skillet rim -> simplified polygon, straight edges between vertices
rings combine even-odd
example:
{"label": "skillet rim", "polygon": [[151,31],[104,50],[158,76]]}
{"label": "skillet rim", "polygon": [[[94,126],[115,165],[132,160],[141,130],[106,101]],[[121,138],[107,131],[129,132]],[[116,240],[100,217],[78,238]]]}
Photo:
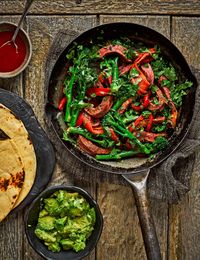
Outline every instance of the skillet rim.
{"label": "skillet rim", "polygon": [[[109,165],[103,161],[97,161],[94,157],[87,155],[73,146],[72,144],[64,141],[62,139],[58,133],[52,121],[52,115],[48,115],[51,113],[51,109],[48,109],[49,103],[48,104],[49,96],[49,87],[53,73],[55,72],[57,65],[62,58],[65,52],[67,52],[71,47],[73,43],[78,41],[86,35],[98,30],[102,29],[102,30],[109,26],[113,27],[122,26],[136,27],[142,30],[146,30],[155,35],[161,38],[161,42],[164,41],[166,42],[165,46],[167,50],[172,49],[172,51],[177,53],[182,62],[181,67],[186,67],[183,69],[188,71],[187,72],[189,76],[185,77],[194,83],[191,89],[193,100],[195,101],[196,90],[198,85],[197,80],[190,68],[188,64],[186,59],[178,48],[167,38],[162,34],[158,32],[153,29],[146,26],[134,23],[126,22],[116,22],[114,23],[107,23],[95,26],[81,33],[72,40],[63,48],[55,62],[48,79],[47,90],[48,94],[45,101],[46,102],[45,111],[46,115],[50,120],[51,125],[57,137],[62,145],[69,152],[77,159],[85,164],[98,170],[116,174],[119,175],[135,174],[140,172],[146,170],[150,169],[158,165],[168,158],[172,154],[175,152],[182,143],[186,137],[190,129],[193,122],[193,116],[194,112],[195,102],[193,102],[192,108],[190,112],[191,116],[188,123],[175,138],[173,145],[168,147],[167,149],[171,148],[169,152],[162,158],[158,157],[163,154],[163,152],[159,152],[154,160],[150,162],[150,165],[145,166],[146,163],[141,165],[134,168],[128,168],[116,167]],[[156,42],[160,43],[160,39]],[[156,158],[158,161],[154,162]],[[177,141],[178,137],[180,140]],[[180,65],[181,62],[177,64]],[[127,31],[124,33],[127,34]]]}

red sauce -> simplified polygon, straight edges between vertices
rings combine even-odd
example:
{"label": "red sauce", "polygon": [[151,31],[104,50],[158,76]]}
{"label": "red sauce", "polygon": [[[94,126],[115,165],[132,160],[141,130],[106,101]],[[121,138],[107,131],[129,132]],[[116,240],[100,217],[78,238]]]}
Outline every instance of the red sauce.
{"label": "red sauce", "polygon": [[[18,68],[19,68],[25,59],[26,53],[26,47],[24,42],[20,36],[18,34],[15,42],[16,43],[18,47],[18,52],[16,49],[13,43],[9,44],[7,44],[1,48],[0,49],[0,72],[9,72],[13,71]],[[5,32],[0,32],[0,46],[11,39],[13,35],[14,32],[11,32],[7,31]]]}

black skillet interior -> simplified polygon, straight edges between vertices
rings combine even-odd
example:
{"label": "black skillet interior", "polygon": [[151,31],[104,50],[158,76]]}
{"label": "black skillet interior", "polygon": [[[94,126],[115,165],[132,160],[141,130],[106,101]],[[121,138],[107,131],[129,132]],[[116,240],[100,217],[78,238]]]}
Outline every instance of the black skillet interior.
{"label": "black skillet interior", "polygon": [[[188,65],[185,59],[181,53],[169,40],[159,33],[147,27],[130,23],[112,23],[110,24],[101,25],[84,32],[79,36],[66,47],[58,58],[51,74],[48,86],[48,97],[46,109],[47,116],[51,119],[52,126],[56,133],[58,138],[62,141],[64,147],[80,160],[89,165],[100,170],[120,174],[125,174],[142,171],[147,168],[150,168],[158,164],[168,157],[179,145],[187,133],[192,119],[195,101],[195,94],[197,86],[197,82]],[[158,153],[154,160],[150,161],[146,160],[138,163],[138,159],[126,159],[119,162],[99,162],[92,157],[85,154],[68,142],[64,142],[62,139],[62,131],[56,117],[59,111],[53,105],[55,97],[58,96],[60,91],[58,85],[62,84],[64,78],[63,69],[67,64],[66,55],[74,42],[86,45],[92,40],[94,44],[97,42],[100,35],[104,37],[105,41],[111,39],[121,36],[125,36],[137,42],[143,42],[146,46],[153,47],[155,44],[159,46],[163,55],[170,61],[179,73],[180,77],[180,80],[188,80],[193,82],[193,86],[187,95],[184,99],[183,104],[178,122],[175,133],[172,136],[170,140],[170,145],[162,152]]]}

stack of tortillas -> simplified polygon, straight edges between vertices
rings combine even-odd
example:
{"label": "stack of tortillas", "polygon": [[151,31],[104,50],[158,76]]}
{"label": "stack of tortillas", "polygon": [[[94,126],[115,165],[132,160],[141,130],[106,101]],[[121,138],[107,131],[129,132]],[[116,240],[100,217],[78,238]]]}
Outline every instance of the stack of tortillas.
{"label": "stack of tortillas", "polygon": [[35,177],[36,173],[36,158],[34,148],[27,131],[22,121],[17,118],[8,108],[1,104],[0,105],[0,222],[8,215],[10,211],[21,203],[25,198],[29,192],[34,182]]}

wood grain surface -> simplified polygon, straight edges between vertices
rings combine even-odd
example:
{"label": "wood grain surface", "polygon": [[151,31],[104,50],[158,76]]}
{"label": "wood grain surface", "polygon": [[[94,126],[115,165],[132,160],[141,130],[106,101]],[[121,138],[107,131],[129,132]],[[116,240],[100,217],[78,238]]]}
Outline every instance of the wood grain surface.
{"label": "wood grain surface", "polygon": [[[59,0],[55,1],[43,0],[35,0],[31,9],[31,13],[38,14],[78,14],[138,14],[170,14],[179,15],[181,14],[198,15],[200,14],[200,2],[197,0],[136,0],[132,1],[128,0],[112,0],[108,1],[94,0]],[[8,14],[18,13],[22,12],[24,0],[18,0],[16,6],[16,1],[12,0],[0,0],[0,13],[5,14],[10,13]]]}
{"label": "wood grain surface", "polygon": [[[199,191],[200,183],[200,174],[199,170],[200,164],[200,152],[198,152],[194,155],[196,155],[193,172],[190,184],[190,190],[179,204],[170,206],[169,211],[169,259],[200,259],[200,248],[199,244],[200,230],[200,189]],[[176,17],[172,18],[172,40],[182,52],[185,56],[189,64],[200,70],[200,18]]]}
{"label": "wood grain surface", "polygon": [[[124,1],[114,1],[59,0],[55,1],[35,0],[30,14],[25,21],[24,27],[28,30],[33,46],[33,55],[30,63],[26,71],[16,78],[7,80],[0,79],[0,87],[10,90],[22,96],[30,103],[42,126],[46,127],[44,121],[44,67],[49,48],[56,34],[60,29],[65,28],[82,31],[100,23],[123,21],[138,23],[148,26],[160,32],[173,41],[183,53],[190,64],[200,69],[200,17],[200,1],[191,0],[185,1],[181,0],[165,1],[148,0]],[[146,258],[134,200],[131,190],[128,186],[123,186],[104,182],[96,184],[96,177],[100,173],[80,163],[69,155],[68,162],[66,168],[62,168],[57,163],[52,181],[50,185],[66,183],[74,184],[83,188],[90,192],[97,200],[104,217],[104,226],[101,238],[96,249],[85,259],[90,260],[145,260]],[[178,205],[169,206],[165,203],[153,200],[151,205],[161,248],[163,259],[178,260],[199,260],[200,248],[198,243],[200,235],[200,195],[199,191],[200,181],[199,169],[200,165],[200,151],[195,156],[193,173],[191,183],[191,190]],[[0,226],[0,260],[41,260],[28,243],[24,232],[23,218],[24,212],[19,212],[8,217]],[[4,20],[18,22],[18,13],[22,12],[24,1],[0,0],[0,22]],[[88,181],[79,181],[73,177],[77,171],[87,172],[92,176]],[[168,15],[186,15],[178,17]]]}

